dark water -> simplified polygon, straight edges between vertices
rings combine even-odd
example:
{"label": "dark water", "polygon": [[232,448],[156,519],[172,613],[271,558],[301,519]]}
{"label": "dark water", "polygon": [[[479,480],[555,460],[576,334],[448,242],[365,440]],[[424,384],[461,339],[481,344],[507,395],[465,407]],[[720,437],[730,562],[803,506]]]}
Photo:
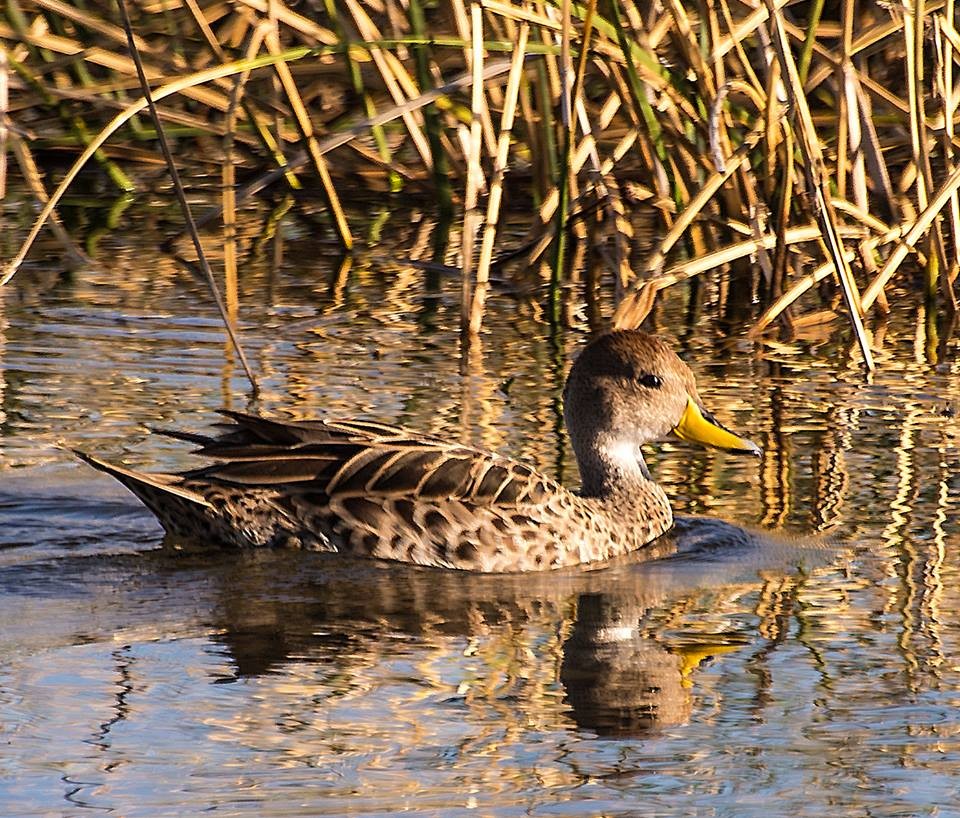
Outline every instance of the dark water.
{"label": "dark water", "polygon": [[[55,245],[47,245],[0,296],[0,815],[187,815],[387,815],[402,811],[438,815],[891,816],[960,815],[960,680],[958,564],[960,537],[956,344],[932,365],[922,317],[902,309],[875,333],[879,374],[865,384],[839,322],[793,342],[756,347],[716,320],[718,292],[705,288],[702,315],[690,312],[685,290],[672,293],[655,320],[697,372],[703,396],[721,420],[765,446],[763,463],[671,444],[651,456],[651,466],[687,519],[651,552],[608,568],[529,577],[487,578],[285,552],[239,553],[163,548],[158,526],[123,489],[73,460],[60,446],[77,446],[137,466],[180,467],[192,462],[181,444],[149,435],[148,424],[202,429],[220,405],[246,408],[244,383],[202,286],[153,248],[149,220],[102,239],[93,268],[63,274]],[[423,221],[384,213],[376,224],[389,239],[341,274],[332,246],[296,222],[284,223],[282,253],[248,243],[240,292],[242,336],[265,389],[257,408],[303,418],[325,412],[387,419],[505,451],[575,485],[576,468],[558,420],[558,394],[568,362],[586,338],[581,318],[554,340],[534,297],[503,288],[491,299],[481,351],[462,370],[457,350],[459,282],[442,277],[435,292],[402,260],[429,243]]]}

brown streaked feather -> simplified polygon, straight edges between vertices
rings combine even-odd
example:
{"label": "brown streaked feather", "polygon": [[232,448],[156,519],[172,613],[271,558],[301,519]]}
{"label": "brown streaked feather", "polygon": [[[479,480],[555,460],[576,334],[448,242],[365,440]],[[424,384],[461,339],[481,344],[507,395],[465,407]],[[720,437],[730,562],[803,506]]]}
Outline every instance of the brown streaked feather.
{"label": "brown streaked feather", "polygon": [[294,445],[300,443],[313,442],[313,438],[319,438],[318,443],[324,440],[325,424],[321,421],[286,422],[231,410],[221,409],[219,413],[233,420],[240,427],[240,431],[249,433],[261,442],[282,445]]}
{"label": "brown streaked feather", "polygon": [[352,420],[318,421],[276,421],[231,411],[222,412],[240,425],[230,427],[218,438],[211,438],[196,453],[219,462],[182,475],[193,481],[214,480],[264,488],[299,483],[302,490],[320,491],[330,497],[365,496],[427,500],[464,499],[477,506],[497,504],[511,506],[550,491],[563,491],[556,483],[507,458],[433,438],[416,436],[402,427]]}
{"label": "brown streaked feather", "polygon": [[263,442],[283,445],[328,443],[334,440],[375,442],[392,441],[399,445],[415,446],[422,445],[445,445],[444,441],[412,433],[404,428],[381,423],[350,419],[333,419],[297,421],[285,421],[228,410],[219,410],[221,414],[234,420],[241,429],[252,434]]}
{"label": "brown streaked feather", "polygon": [[196,444],[200,446],[205,446],[214,443],[217,439],[211,436],[160,427],[148,426],[149,430],[153,433],[174,439]]}
{"label": "brown streaked feather", "polygon": [[324,477],[337,463],[331,457],[301,457],[285,459],[274,457],[265,459],[259,458],[247,458],[188,473],[191,479],[212,479],[244,485],[267,487],[282,484],[324,481]]}
{"label": "brown streaked feather", "polygon": [[361,449],[362,445],[348,441],[333,441],[320,448],[310,445],[283,446],[274,444],[231,442],[223,445],[217,442],[195,449],[192,453],[206,458],[233,462],[278,459],[314,459],[328,456],[324,450],[339,448],[344,452],[335,456],[348,458]]}

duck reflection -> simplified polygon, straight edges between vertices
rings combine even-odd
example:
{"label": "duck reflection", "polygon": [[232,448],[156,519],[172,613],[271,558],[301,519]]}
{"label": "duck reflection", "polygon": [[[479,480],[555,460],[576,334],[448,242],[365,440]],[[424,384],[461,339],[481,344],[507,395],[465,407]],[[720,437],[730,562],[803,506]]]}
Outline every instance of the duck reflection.
{"label": "duck reflection", "polygon": [[837,549],[821,542],[778,539],[712,520],[685,519],[651,548],[593,571],[573,570],[537,575],[489,576],[447,572],[401,565],[347,561],[337,556],[252,553],[233,561],[221,578],[215,637],[230,655],[236,673],[222,682],[279,671],[285,663],[312,661],[331,665],[339,672],[371,666],[378,658],[411,642],[457,636],[480,641],[507,627],[560,634],[559,680],[568,712],[577,726],[604,735],[638,735],[688,721],[691,710],[690,673],[705,657],[737,648],[749,640],[741,632],[714,634],[681,646],[663,640],[656,614],[692,595],[713,591],[718,600],[744,594],[803,569],[829,564]]}
{"label": "duck reflection", "polygon": [[637,735],[658,727],[686,723],[691,709],[689,690],[684,686],[681,658],[639,632],[639,619],[642,614],[632,599],[602,594],[584,594],[578,599],[577,618],[571,635],[564,643],[560,677],[573,718],[580,727],[591,729],[601,735]]}

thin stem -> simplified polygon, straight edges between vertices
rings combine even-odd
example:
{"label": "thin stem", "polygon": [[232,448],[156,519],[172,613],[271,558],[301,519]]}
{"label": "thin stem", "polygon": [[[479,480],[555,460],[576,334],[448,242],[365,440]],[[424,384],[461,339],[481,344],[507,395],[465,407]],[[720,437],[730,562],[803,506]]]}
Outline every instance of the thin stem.
{"label": "thin stem", "polygon": [[135,40],[125,0],[118,0],[123,26],[127,36],[129,50],[136,67],[141,87],[157,132],[158,141],[168,167],[173,185],[201,266],[223,321],[230,340],[237,353],[255,395],[259,394],[259,387],[232,325],[224,302],[203,249],[199,234],[188,203],[185,192],[164,132],[161,120],[157,112]]}

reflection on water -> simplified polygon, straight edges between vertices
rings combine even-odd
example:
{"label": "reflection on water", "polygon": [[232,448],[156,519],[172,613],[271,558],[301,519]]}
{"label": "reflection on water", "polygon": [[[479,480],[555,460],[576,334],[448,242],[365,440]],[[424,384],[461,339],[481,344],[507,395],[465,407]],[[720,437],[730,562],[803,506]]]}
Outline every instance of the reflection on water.
{"label": "reflection on water", "polygon": [[[447,799],[463,765],[479,774],[477,794],[511,771],[550,769],[551,786],[574,788],[561,800],[574,800],[582,778],[564,759],[568,732],[589,744],[593,737],[648,738],[690,721],[695,695],[693,676],[710,658],[749,647],[752,636],[731,612],[746,613],[754,603],[744,602],[772,582],[796,582],[804,572],[824,570],[840,553],[831,543],[769,539],[710,521],[688,519],[651,551],[595,571],[562,571],[547,575],[494,577],[346,560],[328,555],[281,552],[190,554],[163,548],[132,555],[94,555],[7,566],[0,574],[0,633],[12,659],[1,676],[14,750],[0,767],[17,795],[32,803],[28,782],[49,784],[52,770],[29,760],[38,740],[61,742],[62,795],[74,803],[100,808],[126,804],[154,763],[169,772],[185,764],[199,790],[175,788],[154,806],[182,808],[205,801],[214,765],[253,770],[246,798],[261,805],[272,780],[261,768],[338,769],[324,791],[312,791],[311,775],[285,783],[300,797],[321,797],[310,811],[343,814],[349,794],[383,774],[410,787],[445,758],[451,767],[422,792],[427,799]],[[725,600],[707,633],[674,622],[669,635],[656,619],[680,608],[699,608],[715,595]],[[398,807],[386,794],[370,796],[371,809]],[[520,778],[503,786],[516,799],[524,788]],[[149,740],[150,757],[141,756],[137,742]]]}
{"label": "reflection on water", "polygon": [[[244,386],[202,286],[137,239],[151,224],[101,238],[98,266],[67,277],[54,264],[36,263],[0,292],[0,734],[0,813],[76,815],[91,809],[130,816],[218,811],[228,814],[621,814],[764,816],[776,814],[876,816],[955,815],[960,775],[959,423],[953,412],[960,379],[952,345],[932,368],[914,316],[895,313],[876,332],[878,375],[864,384],[842,338],[829,333],[759,348],[726,339],[676,291],[653,316],[654,329],[674,338],[719,417],[765,445],[762,464],[669,444],[649,460],[684,518],[655,548],[599,570],[516,577],[483,577],[293,553],[183,552],[163,546],[154,520],[116,485],[71,461],[59,444],[84,447],[139,466],[182,467],[192,462],[181,444],[149,435],[147,424],[199,428],[221,404],[245,408]],[[484,342],[463,368],[457,356],[458,282],[404,266],[398,259],[431,257],[430,221],[385,213],[384,244],[343,265],[305,225],[284,222],[277,241],[263,243],[254,217],[242,230],[241,320],[244,341],[265,389],[258,408],[303,417],[328,412],[386,418],[510,453],[573,485],[576,471],[559,419],[559,391],[568,361],[586,338],[578,311],[567,309],[576,327],[555,336],[543,321],[534,280],[505,287],[490,300]],[[724,294],[708,285],[700,292],[705,311],[722,311]]]}

